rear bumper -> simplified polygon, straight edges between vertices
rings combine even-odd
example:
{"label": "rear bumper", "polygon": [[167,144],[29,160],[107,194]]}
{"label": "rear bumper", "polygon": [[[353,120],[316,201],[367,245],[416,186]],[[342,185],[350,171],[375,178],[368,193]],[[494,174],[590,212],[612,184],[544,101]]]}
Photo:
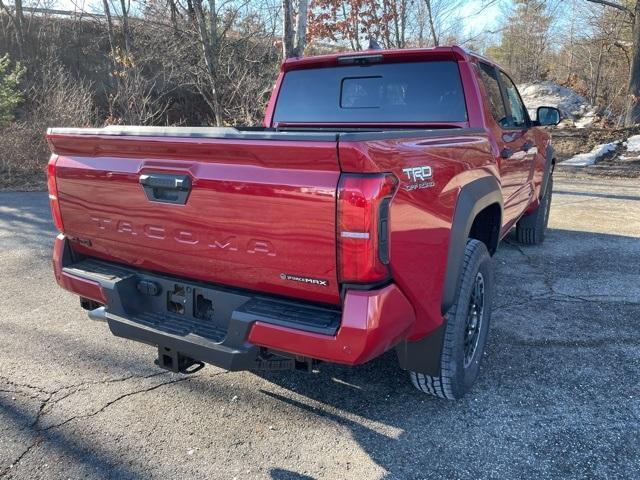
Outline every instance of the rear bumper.
{"label": "rear bumper", "polygon": [[[393,284],[371,291],[347,290],[341,311],[323,307],[197,283],[130,269],[113,265],[113,271],[104,273],[106,264],[94,262],[102,267],[93,272],[77,268],[67,239],[61,233],[55,240],[53,260],[56,279],[62,288],[106,306],[102,313],[114,335],[154,345],[173,349],[186,356],[230,370],[241,370],[259,368],[266,351],[310,358],[341,364],[354,365],[369,361],[393,347],[404,338],[415,320],[413,309],[401,291]],[[161,295],[151,298],[140,293],[138,284],[144,280],[156,282],[162,291],[169,289],[176,281],[190,289],[201,291],[218,306],[220,318],[214,317],[217,326],[203,326],[207,321],[161,312],[159,307],[166,297]]]}

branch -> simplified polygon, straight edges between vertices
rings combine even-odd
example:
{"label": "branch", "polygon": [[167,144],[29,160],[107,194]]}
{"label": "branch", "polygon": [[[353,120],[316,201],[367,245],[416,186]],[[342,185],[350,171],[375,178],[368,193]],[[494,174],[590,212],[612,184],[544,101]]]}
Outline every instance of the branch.
{"label": "branch", "polygon": [[613,45],[622,50],[626,58],[627,62],[627,63],[630,67],[631,64],[631,60],[630,58],[628,49],[624,42],[620,41],[615,41],[614,40]]}
{"label": "branch", "polygon": [[506,29],[506,27],[502,27],[494,30],[483,30],[478,33],[471,36],[459,42],[459,45],[463,46],[467,43],[472,42],[476,40],[486,34],[489,35],[494,35],[500,33]]}
{"label": "branch", "polygon": [[620,10],[629,14],[633,20],[635,17],[635,13],[625,6],[617,3],[606,0],[586,0],[587,2],[604,5]]}
{"label": "branch", "polygon": [[14,8],[5,5],[2,0],[0,0],[0,10],[5,12],[8,16],[13,24],[15,25],[15,19],[11,12]]}

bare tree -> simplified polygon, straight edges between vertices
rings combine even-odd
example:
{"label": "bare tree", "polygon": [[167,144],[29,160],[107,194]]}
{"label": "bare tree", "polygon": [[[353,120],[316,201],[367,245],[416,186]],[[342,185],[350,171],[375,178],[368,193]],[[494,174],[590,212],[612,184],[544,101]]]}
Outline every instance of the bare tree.
{"label": "bare tree", "polygon": [[0,0],[0,10],[4,11],[9,17],[14,27],[16,41],[20,57],[23,53],[24,43],[24,21],[23,4],[22,0],[15,0],[13,9]]}
{"label": "bare tree", "polygon": [[110,51],[112,57],[112,61],[115,61],[115,54],[116,44],[114,31],[113,26],[113,22],[109,5],[108,0],[103,0],[103,5],[104,13],[106,17],[107,21],[108,39],[109,39]]}
{"label": "bare tree", "polygon": [[213,112],[214,120],[216,126],[222,126],[223,122],[217,87],[217,72],[218,26],[216,4],[215,0],[208,0],[208,10],[204,9],[202,0],[192,0],[193,9],[198,31],[205,67],[205,81],[204,86],[201,82],[196,83],[198,89]]}
{"label": "bare tree", "polygon": [[121,8],[122,21],[123,41],[124,50],[127,52],[130,52],[131,42],[131,37],[129,27],[129,10],[130,4],[128,4],[127,0],[120,0]]}
{"label": "bare tree", "polygon": [[592,3],[602,4],[625,12],[632,23],[632,37],[633,41],[631,59],[631,63],[627,90],[628,96],[627,110],[625,118],[625,126],[631,126],[640,123],[640,1],[633,2],[630,7],[618,3],[605,0],[586,0]]}
{"label": "bare tree", "polygon": [[119,78],[118,87],[109,100],[110,122],[133,125],[153,125],[163,116],[169,106],[169,102],[158,96],[154,91],[156,84],[154,80],[146,77],[139,66],[132,66]]}
{"label": "bare tree", "polygon": [[170,12],[170,19],[172,27],[174,31],[174,34],[177,34],[179,29],[178,24],[178,15],[179,17],[178,9],[177,0],[168,0],[168,5]]}
{"label": "bare tree", "polygon": [[434,18],[434,12],[432,6],[432,0],[424,0],[427,12],[427,18],[429,26],[429,30],[431,35],[432,41],[434,46],[439,46],[439,36],[436,30]]}
{"label": "bare tree", "polygon": [[308,0],[297,0],[297,12],[295,16],[295,27],[294,24],[294,7],[293,0],[282,0],[283,19],[282,36],[283,58],[299,57],[304,55],[304,51],[306,44],[307,17],[308,15]]}
{"label": "bare tree", "polygon": [[308,15],[308,0],[298,0],[298,9],[296,17],[296,36],[295,55],[300,57],[304,55],[304,51],[306,46],[306,35]]}
{"label": "bare tree", "polygon": [[460,26],[459,22],[462,18],[461,12],[464,11],[463,4],[460,0],[424,0],[426,21],[428,25],[430,40],[429,45],[438,46],[444,42],[448,42],[450,37],[457,37]]}
{"label": "bare tree", "polygon": [[295,56],[294,51],[294,43],[293,20],[293,9],[292,0],[282,0],[283,18],[283,34],[282,38],[283,56],[286,59]]}

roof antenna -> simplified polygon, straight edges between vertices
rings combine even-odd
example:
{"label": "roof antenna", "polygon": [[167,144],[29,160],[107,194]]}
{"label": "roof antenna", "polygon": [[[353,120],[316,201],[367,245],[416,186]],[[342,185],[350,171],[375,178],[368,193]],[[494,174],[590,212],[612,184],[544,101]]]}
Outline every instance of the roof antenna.
{"label": "roof antenna", "polygon": [[381,50],[382,48],[374,38],[370,38],[369,41],[368,51],[369,50]]}

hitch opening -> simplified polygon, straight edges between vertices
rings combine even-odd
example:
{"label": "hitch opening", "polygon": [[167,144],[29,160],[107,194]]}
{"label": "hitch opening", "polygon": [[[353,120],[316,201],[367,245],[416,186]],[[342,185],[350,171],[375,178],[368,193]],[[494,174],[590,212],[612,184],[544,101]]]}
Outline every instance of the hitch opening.
{"label": "hitch opening", "polygon": [[159,346],[158,349],[158,358],[155,360],[155,364],[161,368],[177,373],[188,374],[194,374],[203,368],[205,364],[203,362],[195,360],[190,357],[183,355],[175,350],[167,347]]}

